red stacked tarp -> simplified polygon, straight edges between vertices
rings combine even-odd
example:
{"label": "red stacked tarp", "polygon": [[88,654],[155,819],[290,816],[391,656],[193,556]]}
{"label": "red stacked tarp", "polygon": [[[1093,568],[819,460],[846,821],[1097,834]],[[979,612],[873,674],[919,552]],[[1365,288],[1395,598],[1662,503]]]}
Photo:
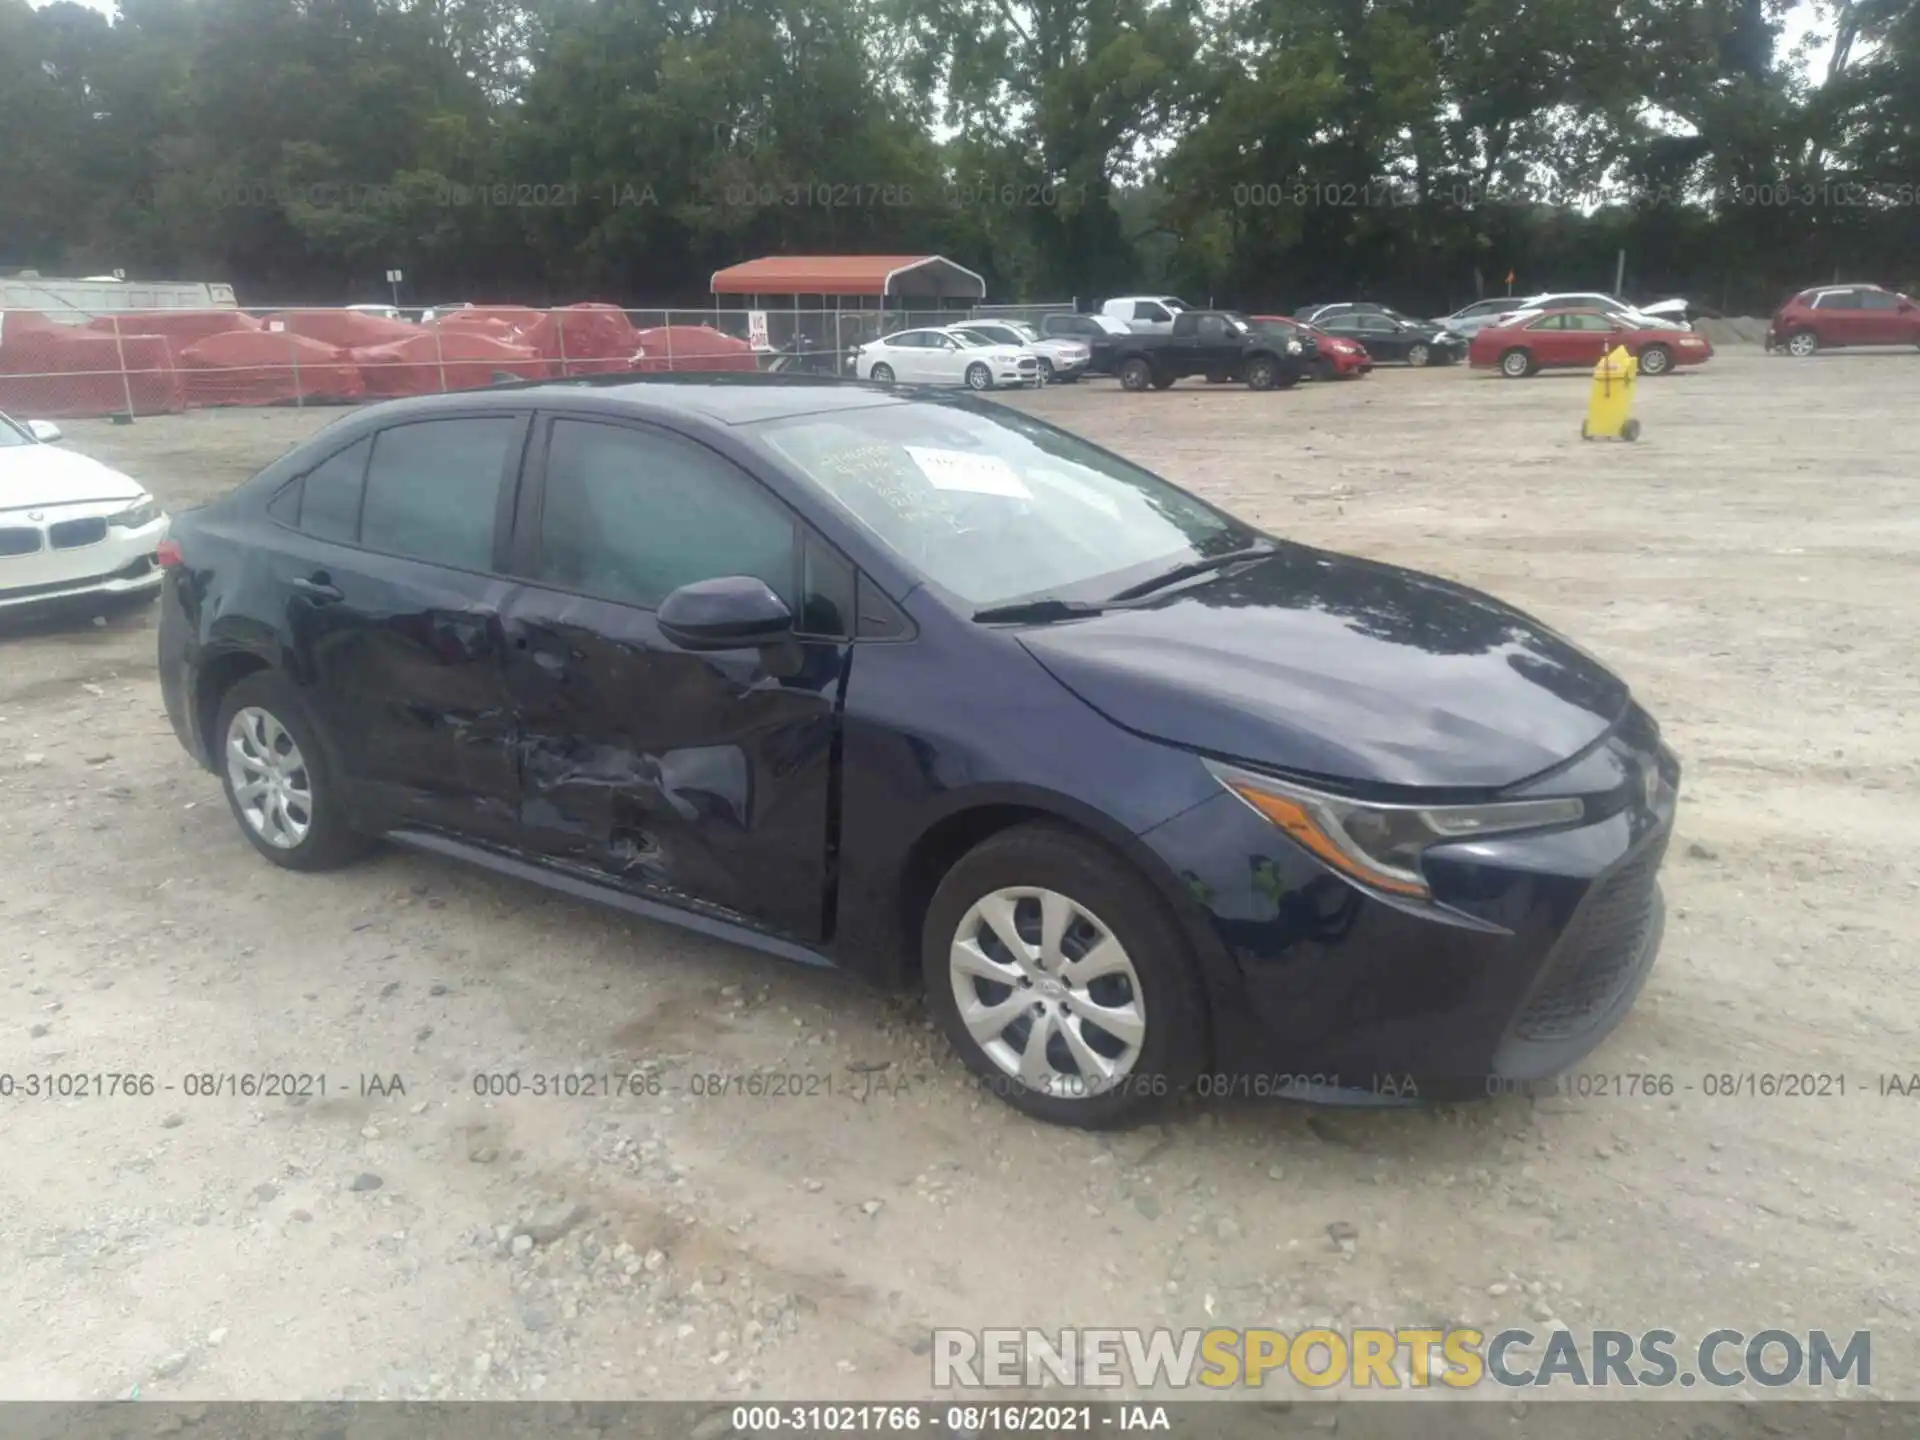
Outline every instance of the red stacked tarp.
{"label": "red stacked tarp", "polygon": [[188,404],[185,387],[164,338],[145,336],[116,337],[79,326],[53,323],[37,312],[10,311],[0,318],[0,409],[22,418],[82,418],[124,413],[152,415],[180,411]]}
{"label": "red stacked tarp", "polygon": [[370,395],[389,396],[417,395],[486,387],[504,374],[519,379],[546,379],[552,368],[532,347],[457,327],[430,330],[387,344],[355,348],[350,354]]}
{"label": "red stacked tarp", "polygon": [[639,371],[651,373],[671,371],[756,371],[759,367],[753,348],[749,343],[708,326],[665,326],[636,331],[636,338],[643,354],[636,366]]}
{"label": "red stacked tarp", "polygon": [[550,310],[521,335],[522,343],[532,346],[555,366],[556,375],[628,372],[635,368],[640,342],[628,316],[619,307],[596,303],[583,303]]}
{"label": "red stacked tarp", "polygon": [[434,327],[478,328],[490,333],[500,329],[519,335],[531,330],[544,316],[545,312],[530,307],[507,305],[467,306],[435,316]]}
{"label": "red stacked tarp", "polygon": [[183,350],[180,355],[190,404],[212,406],[254,405],[359,399],[366,393],[360,374],[345,349],[287,331],[237,330],[208,336]]}
{"label": "red stacked tarp", "polygon": [[90,330],[125,336],[150,335],[163,337],[176,362],[184,349],[211,335],[233,331],[258,331],[264,328],[261,322],[237,309],[130,312],[96,317],[85,327]]}
{"label": "red stacked tarp", "polygon": [[359,311],[338,310],[289,310],[266,316],[266,328],[270,331],[278,329],[343,348],[352,348],[384,344],[422,334],[422,328],[414,323]]}

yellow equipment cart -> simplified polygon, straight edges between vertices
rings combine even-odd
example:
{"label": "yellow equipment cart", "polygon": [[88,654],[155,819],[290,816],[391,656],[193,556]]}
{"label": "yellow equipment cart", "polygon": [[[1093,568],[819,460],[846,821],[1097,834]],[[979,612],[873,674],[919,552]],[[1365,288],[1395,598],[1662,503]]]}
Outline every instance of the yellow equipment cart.
{"label": "yellow equipment cart", "polygon": [[1605,355],[1595,367],[1587,414],[1581,428],[1582,439],[1612,438],[1632,442],[1641,434],[1639,421],[1631,416],[1632,400],[1637,374],[1637,360],[1623,345]]}

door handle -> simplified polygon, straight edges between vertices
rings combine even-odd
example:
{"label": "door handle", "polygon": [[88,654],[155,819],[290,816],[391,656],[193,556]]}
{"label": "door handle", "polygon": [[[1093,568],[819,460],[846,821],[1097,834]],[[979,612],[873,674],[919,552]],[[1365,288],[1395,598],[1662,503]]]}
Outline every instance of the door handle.
{"label": "door handle", "polygon": [[295,588],[318,603],[330,603],[344,600],[344,593],[322,573],[310,577],[297,578],[292,582]]}

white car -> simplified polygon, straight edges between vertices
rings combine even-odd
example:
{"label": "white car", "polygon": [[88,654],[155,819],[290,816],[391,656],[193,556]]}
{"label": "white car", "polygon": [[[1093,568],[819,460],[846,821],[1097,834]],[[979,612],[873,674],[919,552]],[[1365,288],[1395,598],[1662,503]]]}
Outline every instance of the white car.
{"label": "white car", "polygon": [[979,337],[990,343],[1017,346],[1037,359],[1043,383],[1054,380],[1069,382],[1079,379],[1090,363],[1092,352],[1088,343],[1060,337],[1043,337],[1030,325],[1023,322],[987,320],[946,327],[949,333],[962,333]]}
{"label": "white car", "polygon": [[1598,292],[1549,292],[1524,298],[1519,309],[1493,323],[1503,325],[1524,315],[1531,319],[1543,310],[1558,308],[1585,308],[1619,316],[1645,328],[1690,331],[1692,326],[1685,318],[1689,303],[1683,299],[1665,300],[1638,307],[1629,305],[1613,296]]}
{"label": "white car", "polygon": [[1100,314],[1125,324],[1132,333],[1153,334],[1171,334],[1174,316],[1181,311],[1194,308],[1178,297],[1159,294],[1159,296],[1123,296],[1104,301]]}
{"label": "white car", "polygon": [[58,446],[60,428],[45,420],[18,424],[0,414],[0,612],[74,598],[145,600],[154,597],[163,577],[154,552],[168,531],[169,519],[151,495],[133,479],[93,459]]}
{"label": "white car", "polygon": [[857,377],[885,384],[899,383],[961,385],[980,392],[1002,386],[1036,386],[1042,381],[1038,360],[1023,348],[987,342],[944,328],[899,331],[859,347],[854,356]]}

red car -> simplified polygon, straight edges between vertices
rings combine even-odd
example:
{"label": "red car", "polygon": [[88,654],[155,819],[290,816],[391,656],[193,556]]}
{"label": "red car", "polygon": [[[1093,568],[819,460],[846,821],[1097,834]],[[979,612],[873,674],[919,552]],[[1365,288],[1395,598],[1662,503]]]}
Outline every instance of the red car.
{"label": "red car", "polygon": [[1808,357],[1821,348],[1867,345],[1920,345],[1920,309],[1910,297],[1873,285],[1819,286],[1796,294],[1773,314],[1766,339],[1766,350],[1782,349],[1796,357]]}
{"label": "red car", "polygon": [[1367,374],[1373,367],[1373,362],[1363,345],[1355,341],[1333,335],[1291,317],[1277,316],[1253,316],[1255,324],[1283,330],[1304,340],[1311,339],[1317,348],[1318,355],[1309,372],[1315,379],[1353,378]]}
{"label": "red car", "polygon": [[1473,337],[1468,354],[1470,366],[1496,369],[1509,378],[1525,378],[1544,368],[1591,367],[1615,347],[1624,345],[1638,360],[1640,373],[1649,376],[1663,375],[1678,365],[1700,364],[1713,356],[1713,348],[1705,336],[1691,331],[1643,328],[1596,310],[1554,309],[1536,315],[1523,311],[1511,321],[1486,327]]}

